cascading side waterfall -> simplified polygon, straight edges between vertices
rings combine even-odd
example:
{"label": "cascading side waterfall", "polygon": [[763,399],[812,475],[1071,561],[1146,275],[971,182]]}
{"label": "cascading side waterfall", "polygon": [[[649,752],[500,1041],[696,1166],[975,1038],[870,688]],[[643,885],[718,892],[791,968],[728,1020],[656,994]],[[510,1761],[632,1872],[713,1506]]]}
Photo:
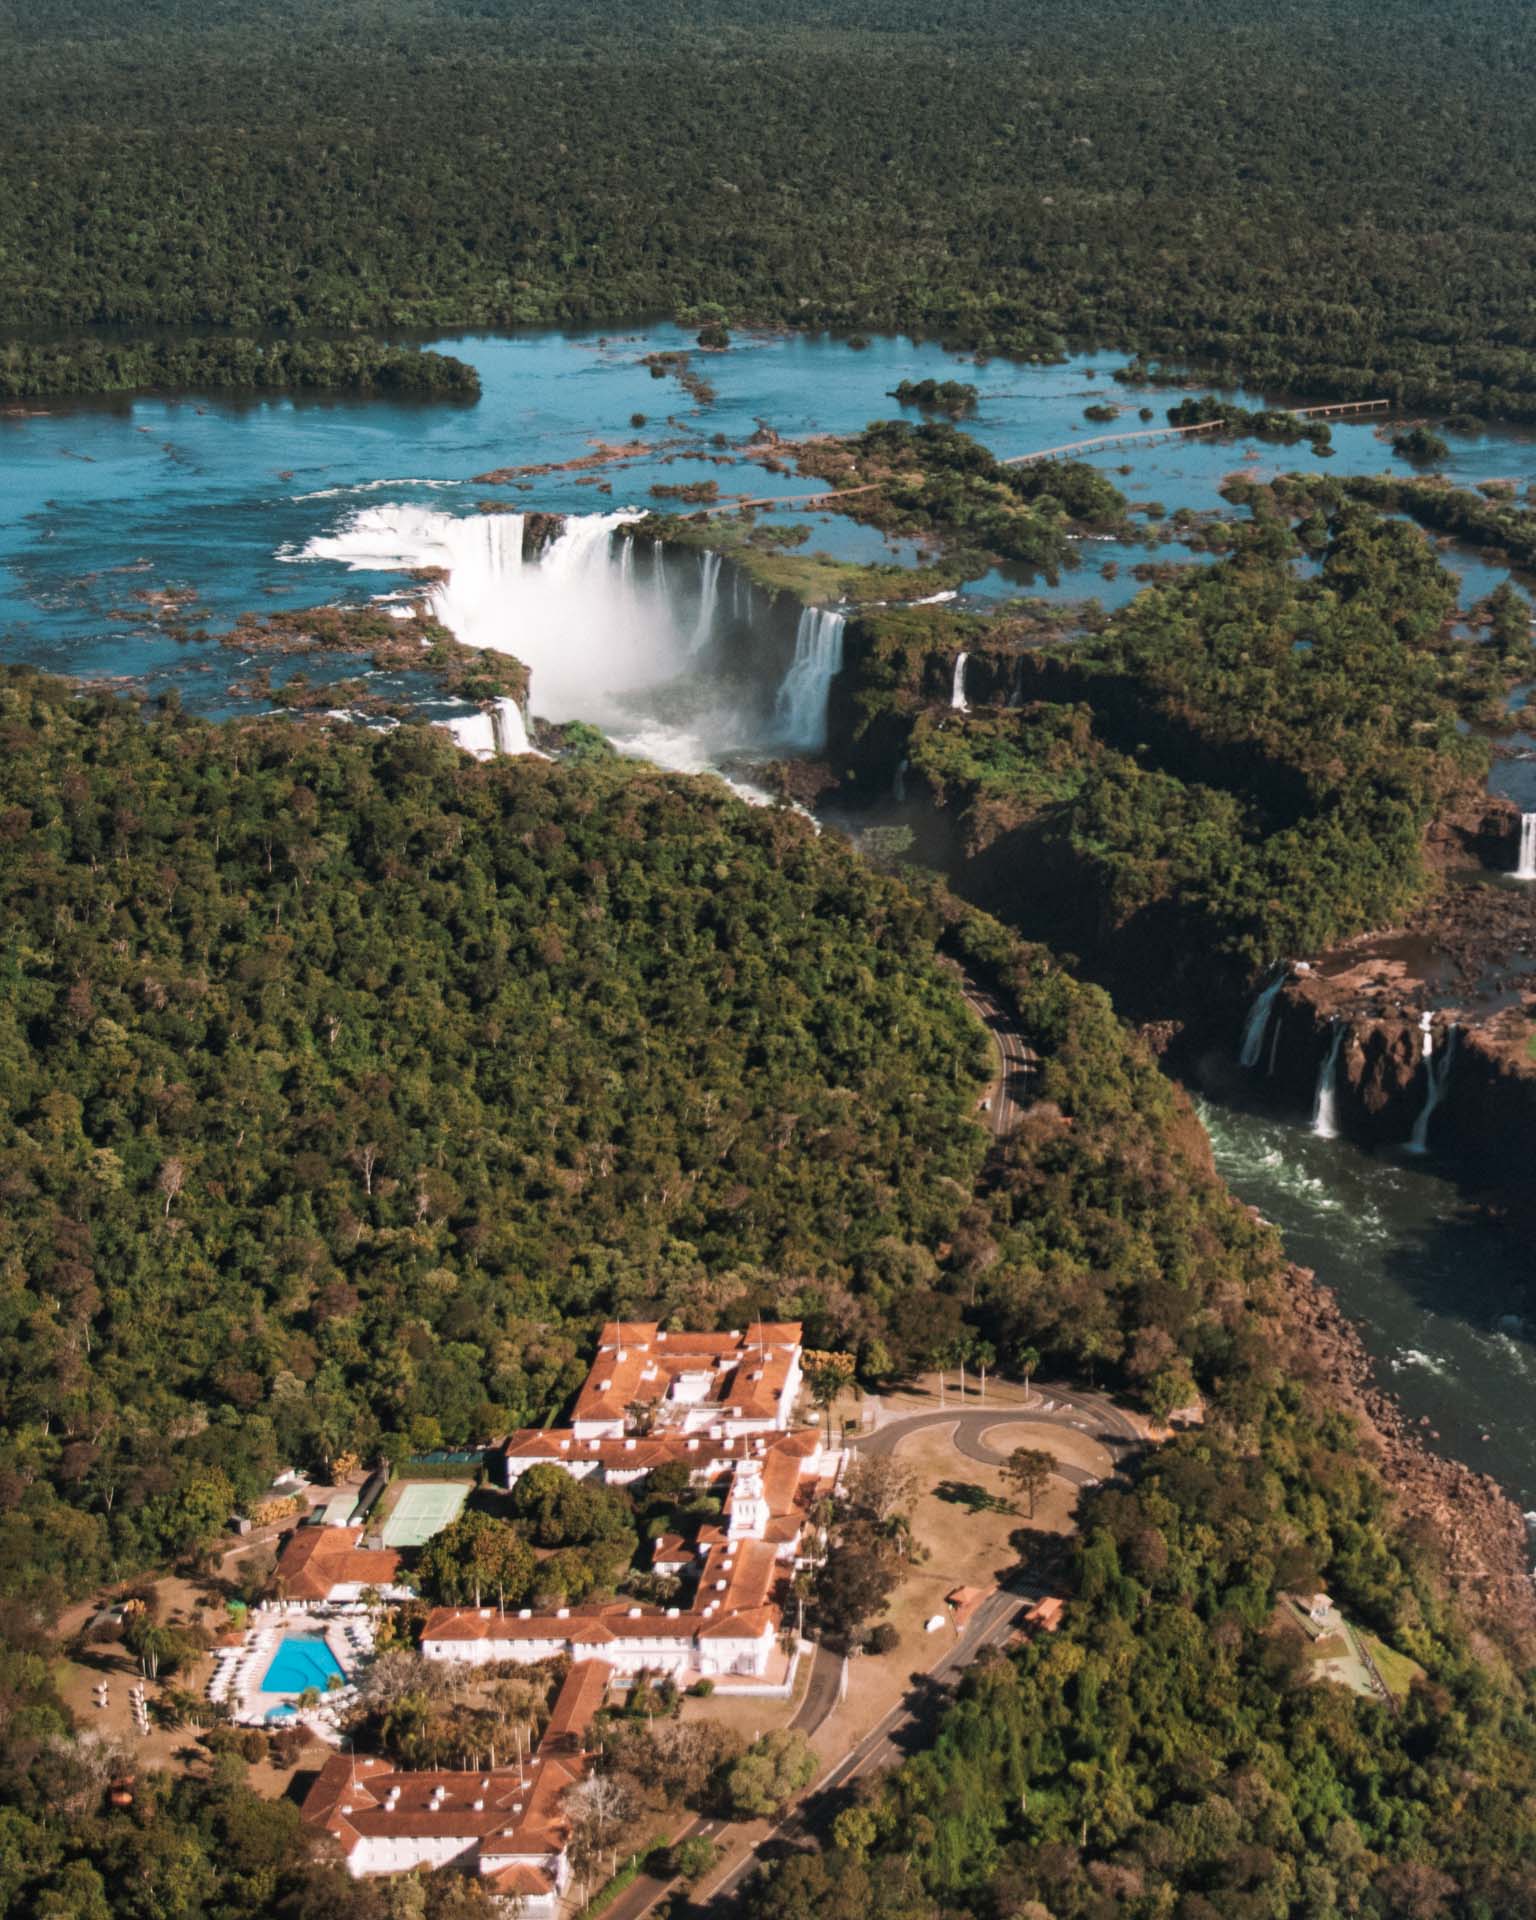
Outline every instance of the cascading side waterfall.
{"label": "cascading side waterfall", "polygon": [[517,701],[508,696],[496,700],[491,715],[493,742],[497,753],[507,755],[520,755],[530,753],[531,747],[523,714]]}
{"label": "cascading side waterfall", "polygon": [[1521,880],[1536,880],[1536,812],[1528,812],[1521,815],[1519,855],[1514,877]]}
{"label": "cascading side waterfall", "polygon": [[1444,1046],[1438,1054],[1434,1053],[1431,1017],[1427,1012],[1421,1019],[1426,1079],[1426,1095],[1408,1144],[1408,1152],[1423,1156],[1428,1150],[1428,1130],[1432,1116],[1443,1098],[1455,1055],[1460,1028],[1453,1023],[1449,1028]]}
{"label": "cascading side waterfall", "polygon": [[1345,1023],[1336,1016],[1332,1022],[1332,1037],[1321,1067],[1314,1100],[1312,1131],[1319,1138],[1332,1139],[1337,1137],[1336,1093],[1338,1061],[1345,1030]]}
{"label": "cascading side waterfall", "polygon": [[700,553],[700,600],[689,650],[698,653],[710,639],[713,629],[718,593],[718,583],[722,557],[718,551],[707,550]]}
{"label": "cascading side waterfall", "polygon": [[961,712],[968,711],[965,690],[965,668],[969,653],[963,650],[957,656],[954,669],[951,698],[951,708]]}
{"label": "cascading side waterfall", "polygon": [[1239,1065],[1249,1069],[1256,1067],[1261,1059],[1271,1009],[1286,981],[1287,969],[1282,964],[1273,978],[1260,992],[1251,1009],[1244,1027],[1239,1050]]}
{"label": "cascading side waterfall", "polygon": [[894,803],[898,805],[906,804],[906,776],[910,766],[910,760],[904,756],[899,763],[893,776],[892,798]]}
{"label": "cascading side waterfall", "polygon": [[1277,1017],[1272,1024],[1272,1034],[1267,1071],[1268,1077],[1274,1077],[1278,1059],[1278,1052],[1283,1028],[1283,1024]]}
{"label": "cascading side waterfall", "polygon": [[826,744],[828,697],[832,680],[842,668],[845,614],[824,608],[803,608],[797,628],[794,657],[776,696],[775,722],[785,744],[803,751],[817,751]]}
{"label": "cascading side waterfall", "polygon": [[448,732],[460,748],[482,760],[488,760],[497,754],[495,717],[488,711],[480,710],[472,713],[433,723]]}
{"label": "cascading side waterfall", "polygon": [[1016,657],[1008,703],[1009,708],[1016,710],[1022,706],[1022,692],[1024,657],[1021,651]]}

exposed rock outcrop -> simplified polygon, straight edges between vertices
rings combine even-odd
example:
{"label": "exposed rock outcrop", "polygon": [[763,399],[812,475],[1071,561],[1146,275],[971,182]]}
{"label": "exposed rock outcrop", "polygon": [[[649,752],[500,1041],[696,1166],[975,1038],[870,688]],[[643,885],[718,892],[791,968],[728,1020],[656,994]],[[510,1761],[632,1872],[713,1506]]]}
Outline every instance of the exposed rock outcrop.
{"label": "exposed rock outcrop", "polygon": [[1431,1451],[1418,1429],[1410,1425],[1394,1398],[1373,1383],[1369,1358],[1354,1325],[1341,1313],[1334,1295],[1306,1269],[1292,1267],[1285,1276],[1287,1331],[1302,1367],[1327,1384],[1335,1398],[1357,1417],[1407,1522],[1440,1556],[1448,1579],[1478,1617],[1528,1659],[1536,1648],[1536,1589],[1529,1570],[1529,1540],[1523,1515],[1492,1477]]}

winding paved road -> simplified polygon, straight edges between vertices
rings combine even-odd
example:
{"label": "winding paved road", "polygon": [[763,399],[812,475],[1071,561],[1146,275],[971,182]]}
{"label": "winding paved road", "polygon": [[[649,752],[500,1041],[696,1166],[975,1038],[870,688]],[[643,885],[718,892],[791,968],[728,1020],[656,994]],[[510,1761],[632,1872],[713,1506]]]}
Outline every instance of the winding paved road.
{"label": "winding paved road", "polygon": [[[1009,1450],[988,1444],[991,1431],[1021,1423],[1068,1428],[1102,1445],[1117,1472],[1128,1455],[1145,1443],[1143,1433],[1130,1417],[1102,1395],[1042,1384],[1022,1402],[999,1400],[986,1407],[887,1408],[877,1400],[875,1428],[851,1441],[862,1453],[890,1456],[908,1434],[931,1427],[952,1427],[956,1452],[983,1465],[1000,1466]],[[1047,1591],[1019,1568],[1011,1581],[990,1595],[924,1677],[924,1686],[905,1697],[818,1782],[810,1795],[813,1803],[863,1774],[892,1765],[904,1756],[902,1742],[933,1707],[935,1687],[948,1692],[979,1653],[1008,1639],[1024,1609]],[[1028,1100],[1034,1058],[1004,1001],[962,968],[962,993],[992,1038],[1000,1069],[985,1099],[986,1116],[994,1139],[1001,1140],[1017,1127]],[[695,1899],[697,1907],[712,1908],[729,1898],[757,1865],[765,1841],[802,1843],[815,1837],[811,1821],[802,1805],[766,1835],[719,1881]],[[837,1705],[842,1657],[817,1646],[805,1696],[790,1724],[811,1737]],[[641,1920],[673,1882],[645,1873],[605,1910],[607,1920]],[[1099,1484],[1099,1477],[1069,1461],[1056,1461],[1055,1475],[1077,1488]],[[727,1823],[700,1817],[693,1820],[675,1838],[719,1837]]]}
{"label": "winding paved road", "polygon": [[[952,1427],[957,1452],[982,1464],[1000,1465],[1008,1451],[988,1444],[990,1431],[1021,1423],[1068,1428],[1104,1446],[1117,1468],[1145,1439],[1134,1421],[1104,1396],[1044,1384],[1032,1390],[1027,1402],[998,1401],[986,1408],[889,1409],[877,1403],[877,1426],[851,1443],[861,1451],[880,1456],[893,1454],[907,1434],[933,1427]],[[1027,1607],[1048,1591],[1020,1568],[1012,1580],[982,1601],[965,1627],[924,1676],[924,1687],[905,1697],[817,1783],[809,1798],[814,1803],[864,1774],[894,1765],[906,1756],[905,1740],[934,1706],[934,1688],[951,1691],[961,1674],[984,1650],[1007,1641]],[[811,1738],[837,1705],[842,1657],[819,1645],[814,1652],[806,1695],[790,1723]],[[803,1843],[814,1838],[813,1821],[798,1807],[693,1904],[710,1909],[728,1900],[758,1864],[764,1843]],[[605,1910],[605,1920],[641,1920],[673,1883],[657,1875],[643,1874]],[[730,1823],[698,1817],[675,1836],[722,1838]],[[1070,1462],[1057,1461],[1055,1472],[1071,1485],[1098,1485],[1098,1477]]]}
{"label": "winding paved road", "polygon": [[962,992],[967,1004],[988,1029],[998,1056],[1000,1070],[986,1097],[991,1131],[998,1140],[1012,1132],[1023,1115],[1033,1059],[1023,1036],[1002,1001],[962,969]]}
{"label": "winding paved road", "polygon": [[[908,1434],[928,1427],[953,1427],[955,1448],[963,1457],[991,1466],[1002,1466],[1012,1450],[987,1444],[990,1430],[1021,1424],[1069,1428],[1105,1447],[1117,1469],[1124,1455],[1144,1444],[1144,1436],[1129,1416],[1100,1396],[1041,1386],[1024,1402],[1001,1402],[984,1409],[956,1407],[888,1414],[874,1430],[852,1441],[862,1453],[891,1455]],[[1068,1461],[1057,1460],[1055,1475],[1078,1487],[1098,1484],[1100,1477]]]}

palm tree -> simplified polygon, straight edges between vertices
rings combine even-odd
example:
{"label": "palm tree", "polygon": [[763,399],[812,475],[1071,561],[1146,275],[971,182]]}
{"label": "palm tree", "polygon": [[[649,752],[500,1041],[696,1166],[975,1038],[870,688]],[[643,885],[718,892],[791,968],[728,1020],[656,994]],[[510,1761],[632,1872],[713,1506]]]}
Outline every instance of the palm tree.
{"label": "palm tree", "polygon": [[972,1360],[979,1370],[981,1382],[980,1391],[981,1401],[984,1405],[987,1371],[996,1365],[997,1354],[995,1345],[983,1339],[979,1339],[973,1343],[971,1351]]}
{"label": "palm tree", "polygon": [[831,1423],[831,1409],[853,1376],[856,1366],[852,1355],[835,1352],[814,1352],[806,1355],[805,1379],[813,1405],[824,1413],[826,1418],[826,1443],[830,1447],[832,1438]]}

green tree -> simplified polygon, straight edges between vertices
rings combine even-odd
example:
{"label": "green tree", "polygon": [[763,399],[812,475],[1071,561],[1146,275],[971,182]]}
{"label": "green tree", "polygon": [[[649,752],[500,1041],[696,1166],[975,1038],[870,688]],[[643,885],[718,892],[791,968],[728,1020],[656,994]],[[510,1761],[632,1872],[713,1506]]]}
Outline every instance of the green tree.
{"label": "green tree", "polygon": [[831,1408],[852,1381],[856,1371],[856,1361],[853,1355],[843,1352],[807,1350],[802,1359],[803,1374],[813,1405],[825,1415],[827,1444],[832,1444]]}
{"label": "green tree", "polygon": [[1028,1499],[1028,1518],[1034,1518],[1038,1496],[1045,1491],[1055,1470],[1055,1459],[1047,1450],[1020,1447],[1013,1450],[1002,1469],[1003,1476],[1018,1495]]}
{"label": "green tree", "polygon": [[898,1578],[886,1555],[857,1536],[835,1544],[812,1578],[811,1595],[813,1610],[826,1632],[847,1643],[855,1639],[865,1625],[885,1610]]}
{"label": "green tree", "polygon": [[770,1731],[754,1742],[729,1770],[726,1777],[726,1791],[733,1814],[739,1818],[778,1818],[793,1798],[815,1778],[820,1763],[803,1734],[794,1728]]}
{"label": "green tree", "polygon": [[477,1511],[467,1511],[428,1541],[421,1551],[413,1576],[422,1596],[440,1605],[520,1605],[534,1583],[538,1563],[532,1550],[513,1525]]}

